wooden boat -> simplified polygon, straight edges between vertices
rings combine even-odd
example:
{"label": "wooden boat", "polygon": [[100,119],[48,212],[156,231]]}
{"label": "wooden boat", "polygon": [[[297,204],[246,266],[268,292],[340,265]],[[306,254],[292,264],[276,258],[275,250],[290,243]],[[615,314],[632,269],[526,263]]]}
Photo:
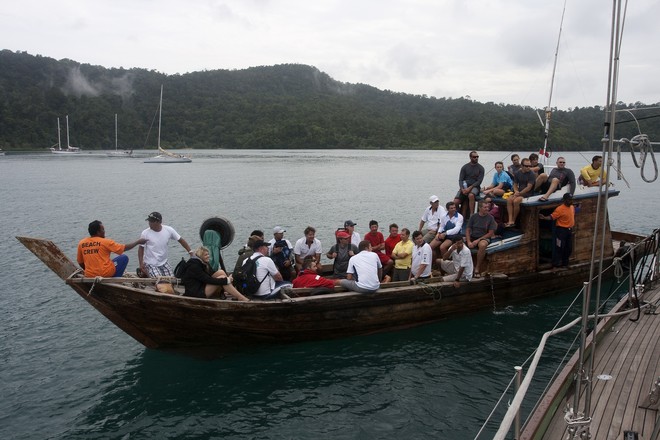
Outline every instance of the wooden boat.
{"label": "wooden boat", "polygon": [[60,129],[60,125],[59,118],[57,118],[58,143],[50,148],[51,152],[55,154],[67,155],[78,154],[81,152],[81,149],[70,145],[69,135],[69,131],[68,114],[66,117],[66,131],[67,147],[62,149],[61,142]]}
{"label": "wooden boat", "polygon": [[160,144],[161,130],[162,109],[163,87],[161,84],[159,107],[158,135],[157,146],[159,153],[158,155],[144,160],[143,163],[188,163],[193,162],[191,158],[184,155],[179,154],[171,153],[162,148]]}
{"label": "wooden boat", "polygon": [[[548,251],[552,238],[550,226],[538,220],[539,212],[553,208],[559,201],[543,203],[533,201],[524,203],[521,210],[520,225],[525,234],[519,232],[492,244],[487,257],[487,276],[457,287],[433,277],[427,283],[412,285],[402,282],[383,284],[377,293],[367,295],[343,291],[339,288],[332,294],[310,295],[309,289],[292,289],[277,300],[241,302],[229,300],[201,299],[158,293],[153,287],[154,280],[146,281],[133,278],[84,278],[77,267],[51,241],[25,237],[16,237],[83,298],[116,325],[139,342],[150,348],[179,348],[199,346],[213,346],[219,349],[229,349],[251,343],[282,343],[344,337],[409,327],[432,322],[480,309],[487,309],[551,294],[580,285],[589,271],[591,242],[597,194],[589,193],[575,197],[581,204],[575,231],[575,249],[570,267],[564,270],[551,269]],[[607,260],[613,256],[613,234],[606,228]]]}

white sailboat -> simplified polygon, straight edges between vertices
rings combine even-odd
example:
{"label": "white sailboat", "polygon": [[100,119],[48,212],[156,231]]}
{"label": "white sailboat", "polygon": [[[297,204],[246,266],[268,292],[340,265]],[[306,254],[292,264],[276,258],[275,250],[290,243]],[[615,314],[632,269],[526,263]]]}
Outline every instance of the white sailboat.
{"label": "white sailboat", "polygon": [[117,114],[115,114],[115,150],[113,151],[107,152],[107,156],[110,157],[132,157],[133,152],[131,151],[133,150],[118,150],[118,139],[117,118]]}
{"label": "white sailboat", "polygon": [[59,118],[57,118],[58,136],[58,143],[50,148],[51,152],[55,154],[66,154],[64,155],[79,154],[81,151],[81,149],[70,145],[69,132],[68,115],[66,115],[67,143],[67,147],[62,149],[61,144],[61,139]]}
{"label": "white sailboat", "polygon": [[192,162],[192,159],[186,156],[179,154],[171,153],[161,148],[160,144],[161,128],[162,108],[163,86],[161,86],[159,109],[158,136],[158,143],[157,145],[159,153],[158,155],[144,160],[144,163],[187,163]]}

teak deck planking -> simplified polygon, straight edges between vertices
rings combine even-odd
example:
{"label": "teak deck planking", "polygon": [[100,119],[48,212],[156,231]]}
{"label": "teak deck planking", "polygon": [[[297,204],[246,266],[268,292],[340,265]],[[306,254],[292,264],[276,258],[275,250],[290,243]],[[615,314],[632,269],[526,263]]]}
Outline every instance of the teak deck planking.
{"label": "teak deck planking", "polygon": [[[649,439],[660,420],[659,410],[639,407],[647,397],[656,378],[660,377],[660,314],[646,314],[642,311],[637,322],[629,320],[635,317],[636,313],[619,318],[610,328],[606,330],[597,346],[594,364],[594,379],[591,407],[592,411],[592,420],[590,430],[593,439],[606,440],[622,439],[624,431],[631,431],[639,434],[639,439]],[[529,431],[521,436],[522,439],[551,439],[566,438],[567,428],[563,417],[567,402],[572,407],[573,399],[573,388],[570,393],[563,398],[544,435],[531,435]],[[657,304],[660,299],[660,287],[656,287],[645,294],[645,300]],[[596,377],[601,374],[612,375],[612,380],[600,380]],[[581,393],[580,405],[584,405],[584,387]]]}

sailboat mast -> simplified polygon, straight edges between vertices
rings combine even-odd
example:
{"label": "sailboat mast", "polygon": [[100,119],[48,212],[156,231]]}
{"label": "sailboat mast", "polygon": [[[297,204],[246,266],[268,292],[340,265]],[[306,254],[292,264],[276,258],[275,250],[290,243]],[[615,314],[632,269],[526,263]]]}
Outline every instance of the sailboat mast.
{"label": "sailboat mast", "polygon": [[60,121],[58,116],[57,121],[58,139],[58,150],[61,150],[61,136]]}
{"label": "sailboat mast", "polygon": [[71,148],[70,147],[69,132],[69,130],[68,115],[66,115],[66,125],[67,143],[67,149]]}
{"label": "sailboat mast", "polygon": [[552,116],[552,107],[551,107],[555,76],[557,64],[560,41],[563,27],[563,23],[566,7],[566,0],[565,0],[560,23],[559,35],[558,36],[554,60],[548,103],[547,107],[545,109],[544,143],[542,149],[539,154],[542,158],[543,163],[547,165],[547,157],[548,159],[547,148],[548,140],[549,136],[550,124]]}
{"label": "sailboat mast", "polygon": [[115,114],[115,150],[118,151],[118,143],[117,138],[118,140],[117,125],[117,114]]}
{"label": "sailboat mast", "polygon": [[158,149],[160,152],[161,148],[160,145],[161,129],[162,109],[163,88],[163,85],[161,83],[160,97],[159,108],[159,112],[158,133]]}

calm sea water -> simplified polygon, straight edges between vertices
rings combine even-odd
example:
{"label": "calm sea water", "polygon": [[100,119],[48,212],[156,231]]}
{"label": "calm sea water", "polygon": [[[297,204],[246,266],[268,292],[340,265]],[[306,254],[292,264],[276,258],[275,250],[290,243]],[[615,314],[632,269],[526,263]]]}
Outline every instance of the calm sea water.
{"label": "calm sea water", "polygon": [[[513,366],[523,362],[574,295],[569,294],[518,306],[495,309],[413,329],[364,337],[254,349],[210,361],[145,349],[106,320],[49,271],[14,239],[17,234],[51,238],[73,259],[77,241],[86,235],[87,223],[97,218],[104,222],[108,236],[120,242],[133,241],[146,226],[145,216],[155,209],[194,246],[200,245],[199,227],[204,219],[217,214],[229,218],[236,228],[236,240],[223,252],[226,263],[233,266],[237,251],[252,229],[264,229],[268,238],[275,224],[286,227],[289,240],[298,240],[307,225],[314,225],[325,248],[332,241],[333,233],[347,218],[355,221],[363,235],[370,219],[377,219],[385,235],[390,221],[414,230],[431,193],[447,201],[456,193],[458,168],[467,161],[467,152],[335,151],[219,151],[195,153],[193,163],[170,165],[143,164],[140,159],[116,159],[90,154],[65,158],[45,154],[11,155],[0,158],[0,282],[0,397],[0,438],[23,439],[268,438],[313,438],[352,439],[415,438],[472,439],[512,375]],[[645,234],[657,226],[656,215],[648,206],[658,186],[642,184],[637,171],[624,167],[631,190],[620,181],[621,196],[610,201],[612,228]],[[480,162],[489,170],[495,160],[508,159],[508,152],[481,152]],[[559,339],[551,344],[548,358],[561,356],[569,339]],[[568,164],[575,170],[587,163],[579,154],[567,154]],[[170,260],[176,261],[185,255],[181,246],[171,245]],[[138,257],[135,250],[128,252],[133,268]]]}

